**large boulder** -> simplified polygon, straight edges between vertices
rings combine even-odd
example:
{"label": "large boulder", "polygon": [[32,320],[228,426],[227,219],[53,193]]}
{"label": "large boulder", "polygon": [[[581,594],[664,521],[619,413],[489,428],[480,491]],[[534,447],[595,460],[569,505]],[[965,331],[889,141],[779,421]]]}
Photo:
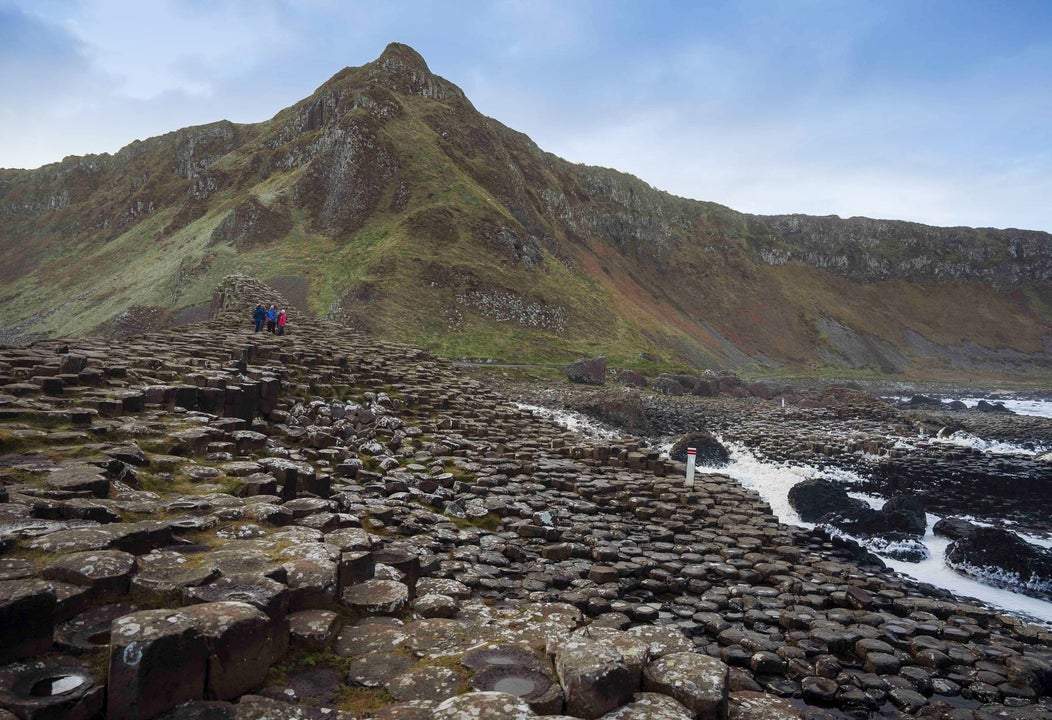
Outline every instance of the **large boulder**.
{"label": "large boulder", "polygon": [[711,467],[724,467],[730,462],[730,452],[711,434],[704,432],[693,432],[683,436],[675,442],[669,452],[670,458],[680,462],[686,462],[688,448],[696,448],[696,465]]}
{"label": "large boulder", "polygon": [[803,481],[793,486],[788,492],[788,500],[804,522],[816,522],[827,514],[857,509],[869,509],[864,503],[856,498],[851,498],[843,488],[828,480],[815,478]]}
{"label": "large boulder", "polygon": [[712,720],[722,720],[727,714],[729,667],[718,659],[691,652],[679,652],[660,657],[645,668],[643,679],[644,690],[670,696],[686,707],[694,717]]}
{"label": "large boulder", "polygon": [[602,422],[625,430],[639,432],[649,428],[649,421],[639,391],[627,388],[610,388],[584,394],[572,402],[571,408]]}
{"label": "large boulder", "polygon": [[567,377],[571,382],[600,385],[604,383],[607,369],[605,357],[599,357],[597,358],[585,359],[579,360],[566,367],[564,371]]}
{"label": "large boulder", "polygon": [[915,495],[895,495],[882,506],[881,511],[888,530],[923,536],[926,532],[927,526],[926,510]]}
{"label": "large boulder", "polygon": [[627,703],[635,690],[631,685],[631,674],[621,655],[612,648],[581,637],[576,637],[559,643],[555,652],[555,667],[558,678],[566,694],[568,714],[587,720],[593,720]]}
{"label": "large boulder", "polygon": [[1052,597],[1052,551],[1026,542],[1016,534],[1001,528],[976,527],[970,534],[951,543],[946,552],[946,562],[957,571],[1000,585],[1008,586],[1019,592],[1038,597]]}

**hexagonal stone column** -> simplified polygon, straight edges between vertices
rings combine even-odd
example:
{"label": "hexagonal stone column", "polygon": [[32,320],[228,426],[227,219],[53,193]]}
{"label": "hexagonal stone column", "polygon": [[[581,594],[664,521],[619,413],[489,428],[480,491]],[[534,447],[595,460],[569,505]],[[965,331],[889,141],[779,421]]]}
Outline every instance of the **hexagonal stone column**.
{"label": "hexagonal stone column", "polygon": [[225,601],[209,603],[182,608],[181,612],[204,638],[209,651],[205,695],[210,699],[226,700],[235,698],[261,685],[269,668],[278,658],[284,643],[278,642],[277,633],[285,630],[260,610],[244,602]]}
{"label": "hexagonal stone column", "polygon": [[611,648],[583,638],[571,638],[560,643],[555,650],[555,667],[557,675],[567,697],[567,714],[589,720],[593,720],[627,703],[638,688],[631,685],[631,674],[620,654]]}
{"label": "hexagonal stone column", "polygon": [[112,622],[107,703],[107,720],[146,720],[189,700],[203,700],[206,682],[208,650],[204,639],[185,614],[172,610],[147,610],[127,615]]}
{"label": "hexagonal stone column", "polygon": [[54,629],[56,593],[50,584],[36,579],[0,581],[0,663],[6,663],[41,653],[51,647]]}
{"label": "hexagonal stone column", "polygon": [[669,695],[681,703],[700,720],[725,720],[727,716],[728,688],[728,666],[717,659],[695,653],[681,652],[665,655],[649,664],[644,670],[643,685],[645,690]]}

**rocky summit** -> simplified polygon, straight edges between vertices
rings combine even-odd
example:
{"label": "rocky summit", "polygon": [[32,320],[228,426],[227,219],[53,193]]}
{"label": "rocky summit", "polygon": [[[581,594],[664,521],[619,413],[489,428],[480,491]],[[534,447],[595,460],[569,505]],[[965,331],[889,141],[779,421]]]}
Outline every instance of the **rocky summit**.
{"label": "rocky summit", "polygon": [[1010,379],[1047,384],[1052,372],[1052,235],[1037,231],[932,227],[900,221],[794,215],[757,217],[716,204],[674,197],[621,172],[569,163],[537,147],[529,138],[478,112],[458,86],[433,73],[419,53],[393,43],[374,62],[341,70],[310,96],[258,124],[217,122],[131,143],[115,153],[71,158],[34,170],[0,170],[0,313],[5,319],[0,340],[129,333],[205,319],[214,286],[236,271],[261,278],[311,316],[351,324],[384,340],[414,343],[441,355],[564,364],[581,356],[605,355],[612,364],[646,371],[690,367],[787,374],[900,374],[915,377]]}
{"label": "rocky summit", "polygon": [[684,487],[683,463],[664,459],[632,436],[590,442],[528,411],[426,351],[381,340],[291,309],[288,334],[253,333],[249,317],[256,302],[287,305],[286,297],[247,276],[232,276],[215,292],[208,321],[110,340],[47,340],[0,351],[0,719],[354,718],[472,720],[535,718],[722,720],[931,718],[973,720],[1052,718],[1052,632],[886,571],[877,559],[827,535],[779,524],[767,503],[720,472],[701,472],[692,488]]}

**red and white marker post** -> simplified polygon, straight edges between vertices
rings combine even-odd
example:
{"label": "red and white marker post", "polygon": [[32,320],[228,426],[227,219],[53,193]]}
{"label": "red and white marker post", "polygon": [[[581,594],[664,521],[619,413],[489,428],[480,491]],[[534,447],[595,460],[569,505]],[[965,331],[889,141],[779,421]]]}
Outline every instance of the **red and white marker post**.
{"label": "red and white marker post", "polygon": [[696,458],[696,448],[687,448],[687,461],[685,486],[691,489],[694,485],[695,468]]}

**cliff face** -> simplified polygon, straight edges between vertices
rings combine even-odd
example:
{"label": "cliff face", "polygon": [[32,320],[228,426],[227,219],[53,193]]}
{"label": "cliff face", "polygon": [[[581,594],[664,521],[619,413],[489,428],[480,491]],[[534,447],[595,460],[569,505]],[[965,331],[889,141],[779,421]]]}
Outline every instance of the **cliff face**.
{"label": "cliff face", "polygon": [[218,279],[236,270],[262,277],[307,311],[351,322],[388,338],[411,340],[447,354],[558,361],[580,354],[606,353],[614,362],[823,370],[848,368],[932,374],[980,371],[1000,375],[1046,376],[1052,342],[1052,235],[1029,231],[933,227],[861,218],[743,215],[720,205],[677,198],[615,170],[574,165],[541,150],[529,138],[479,114],[457,86],[431,73],[423,59],[407,46],[392,45],[373,63],[340,71],[311,96],[258,125],[214,123],[131,144],[116,154],[73,158],[33,171],[0,171],[1,310],[12,320],[2,336],[10,340],[110,328],[125,313],[172,322],[200,316]]}

